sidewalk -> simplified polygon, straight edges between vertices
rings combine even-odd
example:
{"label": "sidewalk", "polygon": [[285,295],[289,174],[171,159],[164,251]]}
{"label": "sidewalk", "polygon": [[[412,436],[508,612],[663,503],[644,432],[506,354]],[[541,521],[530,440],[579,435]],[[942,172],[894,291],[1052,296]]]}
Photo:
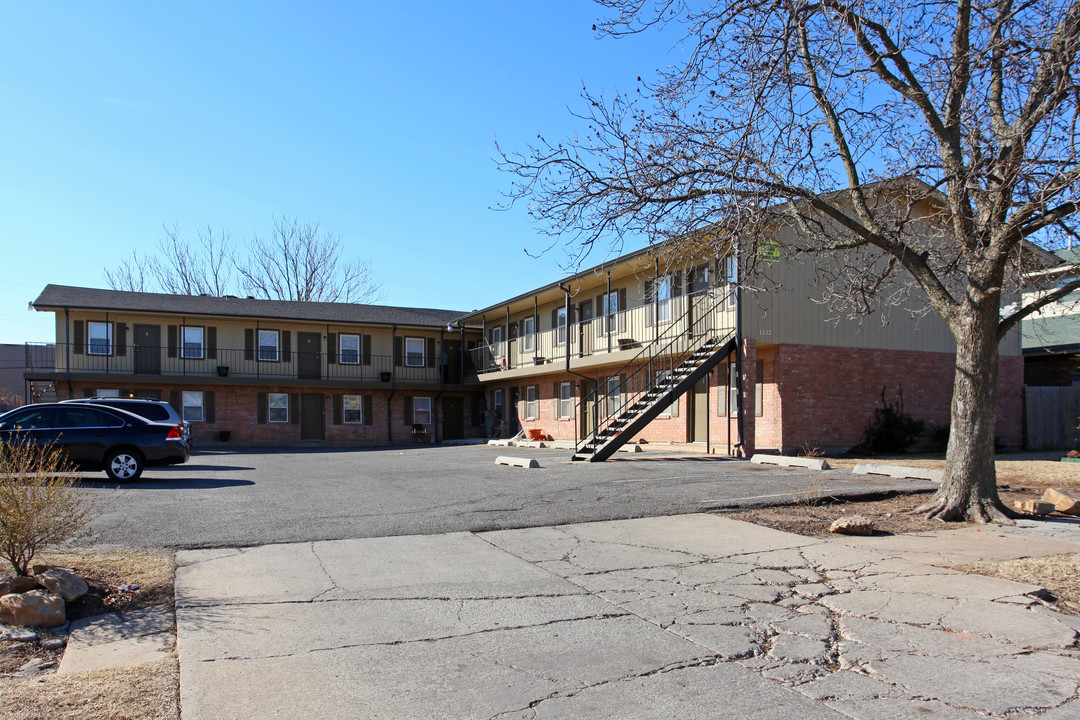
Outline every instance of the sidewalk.
{"label": "sidewalk", "polygon": [[[1033,598],[1034,586],[960,573],[907,559],[964,562],[989,546],[983,533],[824,540],[802,537],[707,514],[480,533],[395,537],[178,553],[176,592],[183,720],[238,718],[762,718],[973,718],[1017,716],[1062,720],[1079,716],[1080,652],[1076,648],[1080,617],[1057,614]],[[1049,539],[1034,531],[988,529],[998,549],[1012,545],[1028,555],[1080,551],[1080,534],[1073,525]]]}

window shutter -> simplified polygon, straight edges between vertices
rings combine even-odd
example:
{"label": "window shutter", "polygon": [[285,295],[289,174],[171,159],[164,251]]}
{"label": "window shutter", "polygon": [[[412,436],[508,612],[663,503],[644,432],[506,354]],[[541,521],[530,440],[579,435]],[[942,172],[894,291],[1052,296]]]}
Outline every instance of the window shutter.
{"label": "window shutter", "polygon": [[627,296],[625,288],[622,288],[617,291],[618,303],[618,311],[621,312],[627,309],[626,301]]}
{"label": "window shutter", "polygon": [[291,424],[300,424],[300,397],[299,393],[289,393],[289,419]]}
{"label": "window shutter", "polygon": [[244,333],[245,341],[244,352],[244,359],[248,361],[254,360],[254,329],[250,328],[245,328]]}
{"label": "window shutter", "polygon": [[72,350],[74,354],[85,354],[85,325],[83,320],[76,320],[72,322],[73,333]]}
{"label": "window shutter", "polygon": [[362,421],[364,425],[373,425],[373,399],[371,395],[364,395],[363,400]]}
{"label": "window shutter", "polygon": [[114,323],[115,354],[120,357],[126,356],[127,352],[127,325],[124,323]]}
{"label": "window shutter", "polygon": [[672,297],[677,297],[682,295],[682,285],[683,275],[681,272],[677,272],[672,275]]}
{"label": "window shutter", "polygon": [[435,367],[435,338],[426,338],[426,365],[429,369]]}
{"label": "window shutter", "polygon": [[284,362],[292,362],[291,337],[291,332],[286,330],[280,331],[281,347],[281,360]]}
{"label": "window shutter", "polygon": [[557,331],[558,325],[558,308],[556,308],[551,311],[551,329]]}
{"label": "window shutter", "polygon": [[181,400],[181,392],[178,390],[171,390],[169,394],[169,403],[178,414],[183,418],[183,410]]}
{"label": "window shutter", "polygon": [[369,334],[364,334],[361,338],[361,350],[362,354],[361,361],[362,365],[371,365],[371,346],[372,336]]}
{"label": "window shutter", "polygon": [[341,425],[343,422],[343,394],[333,394],[333,425]]}
{"label": "window shutter", "polygon": [[402,366],[403,358],[403,338],[399,336],[395,337],[394,346],[394,365],[398,367]]}
{"label": "window shutter", "polygon": [[167,325],[167,357],[172,358],[177,358],[178,342],[178,325]]}
{"label": "window shutter", "polygon": [[409,426],[413,425],[413,400],[412,396],[403,396],[404,411],[403,416],[405,425]]}
{"label": "window shutter", "polygon": [[94,397],[95,393],[93,389],[89,388],[85,388],[83,392],[83,397],[86,398],[90,398]]}
{"label": "window shutter", "polygon": [[206,351],[208,359],[217,359],[217,328],[212,326],[206,328]]}
{"label": "window shutter", "polygon": [[[335,364],[338,362],[337,341],[337,333],[327,333],[327,364]],[[334,424],[341,424],[336,419]]]}
{"label": "window shutter", "polygon": [[214,391],[204,391],[203,395],[204,409],[204,421],[207,423],[212,424],[216,422],[215,413],[215,395]]}
{"label": "window shutter", "polygon": [[557,380],[553,384],[553,391],[552,396],[554,399],[554,405],[555,411],[553,414],[555,418],[561,417],[560,412],[560,384]]}
{"label": "window shutter", "polygon": [[267,392],[257,392],[257,424],[267,424]]}

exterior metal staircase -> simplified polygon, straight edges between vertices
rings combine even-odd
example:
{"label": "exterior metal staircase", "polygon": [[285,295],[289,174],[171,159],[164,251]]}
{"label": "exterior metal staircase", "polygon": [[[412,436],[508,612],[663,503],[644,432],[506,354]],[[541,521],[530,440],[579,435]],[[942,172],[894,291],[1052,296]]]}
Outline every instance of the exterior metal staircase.
{"label": "exterior metal staircase", "polygon": [[[592,431],[576,444],[573,461],[603,462],[634,437],[678,398],[683,395],[737,348],[734,326],[724,322],[729,316],[723,311],[727,296],[716,298],[706,295],[690,303],[685,315],[672,323],[668,332],[649,343],[631,360],[602,382],[579,402],[577,417],[590,417]],[[618,395],[607,392],[617,382]]]}

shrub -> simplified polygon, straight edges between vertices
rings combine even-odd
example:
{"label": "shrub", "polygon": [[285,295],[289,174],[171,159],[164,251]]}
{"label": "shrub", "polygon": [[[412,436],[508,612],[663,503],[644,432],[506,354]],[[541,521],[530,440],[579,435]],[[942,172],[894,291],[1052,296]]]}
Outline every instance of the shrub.
{"label": "shrub", "polygon": [[895,403],[889,401],[884,387],[881,394],[883,407],[876,408],[865,430],[865,439],[863,445],[870,451],[876,453],[902,453],[915,443],[925,430],[925,422],[906,414],[903,409],[902,387]]}
{"label": "shrub", "polygon": [[90,524],[97,511],[97,503],[80,492],[81,475],[73,472],[61,453],[52,446],[18,442],[0,446],[0,558],[9,562],[18,575],[28,575],[35,555],[45,547],[78,541],[92,541],[93,535]]}

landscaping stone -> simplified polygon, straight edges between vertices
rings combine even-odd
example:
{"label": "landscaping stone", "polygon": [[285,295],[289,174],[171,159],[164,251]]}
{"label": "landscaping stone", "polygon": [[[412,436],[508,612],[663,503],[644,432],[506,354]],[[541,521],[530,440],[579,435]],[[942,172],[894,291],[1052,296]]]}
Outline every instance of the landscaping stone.
{"label": "landscaping stone", "polygon": [[24,628],[11,627],[3,630],[0,634],[0,639],[18,642],[35,642],[39,637],[37,633],[31,630]]}
{"label": "landscaping stone", "polygon": [[0,596],[12,593],[23,593],[34,589],[39,585],[33,577],[9,575],[0,579]]}
{"label": "landscaping stone", "polygon": [[65,638],[55,637],[47,638],[41,640],[40,644],[43,649],[50,650],[58,650],[62,648],[67,644],[67,640]]}
{"label": "landscaping stone", "polygon": [[36,575],[37,582],[55,594],[60,596],[67,602],[73,602],[87,593],[89,589],[87,583],[68,569],[53,567],[40,574]]}
{"label": "landscaping stone", "polygon": [[830,525],[829,530],[832,533],[851,535],[861,535],[865,536],[872,535],[873,531],[873,524],[871,520],[861,515],[842,516],[836,520]]}
{"label": "landscaping stone", "polygon": [[63,598],[43,590],[36,590],[24,593],[13,593],[0,597],[0,623],[22,627],[39,626],[50,627],[62,625],[66,622],[66,610]]}
{"label": "landscaping stone", "polygon": [[1042,496],[1041,501],[1045,503],[1052,503],[1056,511],[1070,515],[1080,515],[1080,499],[1073,495],[1065,491],[1052,488],[1048,488]]}
{"label": "landscaping stone", "polygon": [[1052,503],[1039,501],[1025,500],[1018,500],[1013,503],[1016,510],[1025,513],[1037,515],[1047,515],[1054,512],[1055,507]]}

